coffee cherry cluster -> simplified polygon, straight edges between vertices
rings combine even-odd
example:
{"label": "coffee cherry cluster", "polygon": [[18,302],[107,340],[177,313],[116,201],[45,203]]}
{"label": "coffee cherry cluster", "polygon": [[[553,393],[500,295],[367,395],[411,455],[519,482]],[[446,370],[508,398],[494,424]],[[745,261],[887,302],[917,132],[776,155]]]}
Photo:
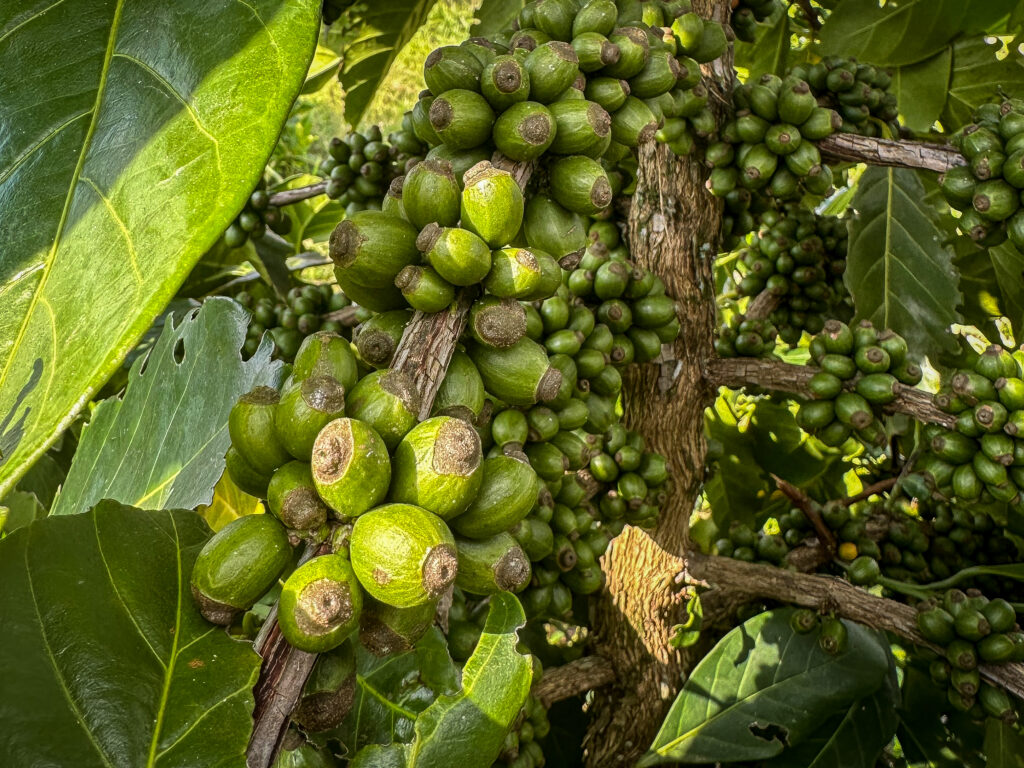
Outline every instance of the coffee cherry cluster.
{"label": "coffee cherry cluster", "polygon": [[909,358],[906,340],[890,330],[879,331],[867,320],[852,328],[837,320],[828,320],[821,333],[812,338],[809,349],[812,361],[819,369],[809,381],[808,386],[812,398],[801,403],[797,415],[797,423],[828,446],[839,446],[853,435],[865,445],[880,448],[887,444],[887,434],[882,424],[883,416],[881,407],[896,400],[899,385],[914,386],[920,382],[922,375],[920,367]]}
{"label": "coffee cherry cluster", "polygon": [[978,669],[978,664],[996,664],[1024,661],[1024,634],[1020,631],[1014,607],[1000,597],[989,601],[979,590],[949,589],[938,599],[924,601],[918,605],[916,620],[918,629],[927,640],[942,647],[943,655],[931,662],[929,669],[933,682],[947,689],[948,701],[955,710],[971,714],[980,719],[988,716],[1016,723],[1018,713],[1004,690],[982,681]]}
{"label": "coffee cherry cluster", "polygon": [[846,221],[837,217],[816,215],[811,211],[796,205],[787,205],[778,210],[767,210],[761,214],[761,226],[739,253],[739,260],[745,271],[735,284],[735,292],[741,297],[754,297],[766,292],[772,297],[775,307],[768,317],[778,330],[779,337],[792,347],[798,343],[804,330],[811,334],[820,333],[827,318],[841,318],[852,314],[851,302],[843,281],[846,263],[847,237]]}
{"label": "coffee cherry cluster", "polygon": [[379,209],[384,194],[393,180],[420,161],[427,150],[412,131],[411,114],[406,112],[400,129],[389,134],[385,141],[379,126],[373,126],[364,132],[353,131],[342,138],[333,137],[328,146],[329,157],[324,162],[322,172],[327,181],[326,195],[345,206],[347,215],[366,209]]}
{"label": "coffee cherry cluster", "polygon": [[827,615],[823,616],[810,609],[805,608],[794,610],[790,617],[790,625],[797,634],[806,634],[817,632],[818,641],[822,650],[831,655],[836,655],[845,650],[848,640],[848,631],[842,620],[834,615]]}
{"label": "coffee cherry cluster", "polygon": [[268,229],[279,235],[286,235],[291,231],[292,223],[290,218],[278,207],[270,203],[270,195],[266,189],[266,181],[262,177],[255,191],[250,195],[243,209],[225,231],[223,236],[224,242],[230,248],[242,247],[248,239],[261,239]]}
{"label": "coffee cherry cluster", "polygon": [[1024,381],[1020,365],[1010,352],[993,344],[977,357],[971,369],[959,369],[941,388],[934,400],[939,407],[957,417],[953,431],[933,425],[926,430],[930,451],[917,463],[916,470],[927,475],[933,489],[947,498],[955,498],[964,503],[993,501],[1020,504],[1020,488],[1024,486]]}
{"label": "coffee cherry cluster", "polygon": [[779,0],[741,0],[733,9],[730,23],[738,39],[747,43],[755,41],[757,29],[757,24],[766,20],[775,10],[783,7]]}
{"label": "coffee cherry cluster", "polygon": [[265,333],[269,333],[274,345],[273,357],[291,362],[304,339],[311,334],[321,330],[341,334],[347,329],[338,321],[330,319],[330,314],[346,307],[351,303],[344,294],[328,284],[301,284],[291,288],[283,301],[276,300],[265,290],[242,290],[234,296],[235,300],[252,313],[242,353],[247,357],[255,353]]}
{"label": "coffee cherry cluster", "polygon": [[765,319],[748,319],[739,312],[731,316],[728,322],[720,327],[714,341],[715,352],[720,357],[764,357],[773,355],[778,331],[772,323]]}
{"label": "coffee cherry cluster", "polygon": [[952,137],[967,163],[949,170],[939,177],[940,188],[949,205],[962,213],[956,225],[961,233],[983,247],[999,245],[1008,238],[1019,248],[1024,249],[1024,212],[1019,212],[1024,181],[1024,102],[1014,99],[997,104],[983,104],[974,115],[974,121]]}

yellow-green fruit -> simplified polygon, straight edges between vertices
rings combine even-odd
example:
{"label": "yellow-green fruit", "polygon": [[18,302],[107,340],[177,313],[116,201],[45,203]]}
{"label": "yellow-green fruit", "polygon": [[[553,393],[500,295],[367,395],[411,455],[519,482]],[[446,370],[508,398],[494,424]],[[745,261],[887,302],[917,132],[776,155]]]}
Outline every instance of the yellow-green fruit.
{"label": "yellow-green fruit", "polygon": [[346,412],[351,417],[366,422],[380,435],[389,450],[393,450],[408,431],[415,425],[420,408],[420,398],[412,378],[399,370],[389,369],[374,372],[362,378],[346,396]]}
{"label": "yellow-green fruit", "polygon": [[285,581],[279,602],[277,619],[283,636],[295,648],[312,653],[321,653],[340,646],[358,627],[363,601],[363,596],[348,558],[340,554],[329,554],[314,558],[299,566]]}
{"label": "yellow-green fruit", "polygon": [[229,624],[239,611],[249,608],[273,585],[290,561],[292,552],[286,530],[274,516],[265,514],[255,514],[241,517],[228,523],[205,544],[196,559],[190,579],[192,595],[205,619],[216,624]]}
{"label": "yellow-green fruit", "polygon": [[394,453],[390,497],[393,501],[414,504],[431,511],[446,521],[463,513],[476,497],[483,477],[480,438],[475,429],[462,419],[446,416],[440,416],[425,420],[412,429],[403,439]]}
{"label": "yellow-green fruit", "polygon": [[512,175],[493,166],[487,161],[478,164],[465,173],[465,185],[461,201],[461,225],[479,236],[492,248],[498,248],[512,241],[521,227],[525,207],[522,191]]}
{"label": "yellow-green fruit", "polygon": [[485,595],[502,591],[519,592],[528,585],[531,575],[530,561],[514,537],[505,531],[485,540],[457,539],[458,567],[456,586],[470,594]]}
{"label": "yellow-green fruit", "polygon": [[322,428],[331,421],[344,415],[344,389],[334,376],[311,376],[301,380],[293,380],[285,387],[275,413],[275,430],[281,443],[292,456],[305,462],[309,462],[314,441]]}
{"label": "yellow-green fruit", "polygon": [[457,571],[457,558],[454,538],[444,521],[429,511],[413,505],[397,503],[377,507],[358,518],[353,528],[350,549],[351,561],[357,577],[368,594],[381,602],[400,608],[408,608],[436,600],[454,581]]}
{"label": "yellow-green fruit", "polygon": [[417,244],[427,260],[440,276],[453,285],[464,286],[476,284],[485,278],[491,267],[491,252],[489,247],[479,236],[465,229],[459,228],[443,228],[434,224],[428,224],[420,233],[417,239]]}
{"label": "yellow-green fruit", "polygon": [[294,359],[291,378],[296,381],[315,376],[330,376],[336,379],[347,392],[354,386],[358,378],[358,363],[348,340],[338,334],[326,331],[319,331],[306,337],[299,348]]}
{"label": "yellow-green fruit", "polygon": [[386,495],[391,478],[391,466],[387,448],[379,434],[368,424],[352,418],[341,418],[330,423],[321,431],[313,447],[311,468],[313,481],[318,492],[326,504],[340,516],[349,517],[360,515],[380,502]]}
{"label": "yellow-green fruit", "polygon": [[326,522],[328,510],[315,488],[309,464],[303,461],[294,461],[286,464],[276,471],[270,481],[268,491],[268,504],[271,512],[289,528],[299,530],[308,530],[320,527]]}
{"label": "yellow-green fruit", "polygon": [[499,455],[485,460],[483,464],[483,476],[481,486],[473,502],[464,513],[452,521],[452,528],[461,535],[472,538],[485,538],[510,529],[530,513],[537,500],[541,481],[529,463],[509,456]]}
{"label": "yellow-green fruit", "polygon": [[276,408],[280,398],[278,390],[265,386],[259,386],[240,397],[229,414],[228,430],[234,448],[247,463],[260,474],[268,475],[291,459],[277,435],[274,425]]}

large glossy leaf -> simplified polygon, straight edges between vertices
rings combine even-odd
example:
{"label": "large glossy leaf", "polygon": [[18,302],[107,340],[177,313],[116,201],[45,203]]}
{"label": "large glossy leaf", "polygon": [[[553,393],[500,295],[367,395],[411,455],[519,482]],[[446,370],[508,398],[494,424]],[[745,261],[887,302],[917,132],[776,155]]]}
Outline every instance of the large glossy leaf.
{"label": "large glossy leaf", "polygon": [[946,103],[949,91],[950,71],[952,60],[952,48],[947,46],[930,58],[914,64],[897,67],[893,75],[892,90],[898,98],[899,109],[905,124],[911,130],[924,132],[929,130],[938,118]]}
{"label": "large glossy leaf", "polygon": [[896,710],[900,700],[900,688],[894,659],[890,656],[890,666],[882,685],[873,693],[852,703],[848,708],[829,719],[811,736],[798,746],[765,763],[763,768],[874,768],[878,757],[894,735],[898,722]]}
{"label": "large glossy leaf", "polygon": [[345,91],[345,118],[352,125],[357,125],[378,87],[388,74],[398,54],[425,20],[436,0],[357,0],[336,25],[341,32],[331,34],[331,44],[341,52],[342,62],[339,76]]}
{"label": "large glossy leaf", "polygon": [[408,768],[434,768],[438,766],[488,765],[497,758],[505,736],[526,700],[532,680],[532,664],[529,656],[519,653],[517,630],[525,624],[525,614],[517,599],[508,592],[491,595],[487,618],[478,645],[464,667],[461,691],[452,695],[442,695],[416,719],[415,740],[409,749]]}
{"label": "large glossy leaf", "polygon": [[305,74],[315,43],[320,4],[318,0],[256,0],[228,3],[183,0],[155,4],[136,0],[83,0],[71,4],[44,0],[9,0],[0,5],[0,239],[0,497],[89,400],[169,300],[201,254],[208,249],[238,211],[258,179]]}
{"label": "large glossy leaf", "polygon": [[214,488],[224,469],[224,455],[231,442],[227,430],[228,415],[237,398],[258,384],[276,384],[282,364],[270,361],[271,348],[268,339],[251,359],[243,362],[240,352],[244,339],[248,314],[234,301],[220,297],[207,300],[200,309],[191,311],[177,326],[167,325],[151,353],[133,364],[124,397],[105,400],[95,409],[92,420],[85,429],[67,480],[53,507],[53,515],[73,514],[85,511],[101,499],[112,499],[146,509],[191,508],[211,502]]}
{"label": "large glossy leaf", "polygon": [[985,729],[984,751],[987,758],[987,768],[1024,768],[1024,738],[1015,727],[1003,721],[992,718],[987,718]]}
{"label": "large glossy leaf", "polygon": [[981,768],[986,765],[986,759],[977,752],[981,747],[980,738],[973,738],[980,730],[969,723],[964,715],[950,715],[944,689],[934,684],[927,673],[912,667],[905,668],[902,689],[902,702],[898,712],[899,724],[896,734],[910,768]]}
{"label": "large glossy leaf", "polygon": [[735,64],[748,70],[748,81],[753,82],[766,73],[784,75],[791,46],[791,38],[788,12],[778,3],[772,13],[764,22],[757,25],[757,31],[754,41],[750,43],[737,40],[735,44]]}
{"label": "large glossy leaf", "polygon": [[0,766],[74,766],[78,768],[193,768],[198,765],[234,768],[241,765],[251,727],[252,689],[260,663],[250,644],[234,641],[222,629],[206,623],[193,605],[188,581],[194,559],[211,531],[196,514],[186,511],[144,511],[105,501],[87,514],[43,519],[0,542],[0,667],[4,674],[0,710]]}
{"label": "large glossy leaf", "polygon": [[224,472],[214,488],[213,499],[209,505],[202,505],[196,510],[214,531],[218,531],[230,522],[240,517],[261,511],[262,507],[260,500],[241,491],[232,480],[229,473]]}
{"label": "large glossy leaf", "polygon": [[413,650],[380,658],[360,646],[357,651],[357,683],[352,711],[334,734],[352,755],[368,745],[385,745],[413,740],[416,717],[432,703],[439,694],[450,691],[457,677],[454,665],[447,653],[446,643],[438,628],[432,627]]}
{"label": "large glossy leaf", "polygon": [[953,245],[956,251],[955,264],[960,274],[960,289],[963,295],[962,312],[965,323],[975,326],[991,338],[998,338],[998,332],[993,324],[994,318],[1005,317],[1010,320],[1016,338],[1024,338],[1024,256],[1009,242],[993,248],[980,248],[967,238],[957,238]]}
{"label": "large glossy leaf", "polygon": [[870,319],[878,328],[890,328],[906,337],[912,348],[929,355],[955,347],[955,342],[945,330],[960,319],[956,309],[960,302],[957,273],[952,263],[952,250],[945,243],[945,234],[938,222],[938,214],[925,202],[926,188],[914,170],[870,167],[861,177],[853,204],[857,214],[851,223],[845,280],[854,298],[858,318]]}
{"label": "large glossy leaf", "polygon": [[981,104],[999,98],[1001,93],[1018,94],[1024,87],[1024,63],[1016,50],[1017,41],[1010,42],[1008,54],[1000,40],[990,44],[980,36],[958,39],[952,46],[953,56],[949,95],[941,117],[944,127],[950,132],[971,122],[973,111]]}
{"label": "large glossy leaf", "polygon": [[637,765],[646,766],[678,761],[688,763],[728,762],[765,759],[780,754],[786,745],[797,746],[836,712],[878,689],[889,667],[889,651],[872,631],[847,621],[848,641],[844,650],[832,656],[819,646],[817,633],[796,634],[788,623],[794,609],[786,608],[762,613],[729,632],[695,668],[674,702],[648,754]]}
{"label": "large glossy leaf", "polygon": [[826,54],[852,56],[878,65],[897,66],[915,63],[935,54],[965,29],[982,29],[989,23],[1007,14],[1015,4],[1014,0],[891,0],[883,5],[876,0],[844,0],[832,12],[821,30],[822,51]]}
{"label": "large glossy leaf", "polygon": [[524,0],[482,0],[479,8],[475,13],[475,21],[470,30],[471,35],[476,36],[489,37],[503,31],[511,29],[513,21],[524,5]]}

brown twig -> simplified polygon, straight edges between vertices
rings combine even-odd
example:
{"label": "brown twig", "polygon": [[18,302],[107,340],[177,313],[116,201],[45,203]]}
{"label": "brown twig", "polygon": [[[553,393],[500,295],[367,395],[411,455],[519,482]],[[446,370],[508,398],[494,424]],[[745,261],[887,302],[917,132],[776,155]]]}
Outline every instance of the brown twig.
{"label": "brown twig", "polygon": [[861,162],[871,165],[925,169],[941,173],[967,162],[961,153],[952,145],[905,140],[893,140],[867,137],[848,133],[837,133],[818,142],[819,152],[832,158],[852,162]]}
{"label": "brown twig", "polygon": [[616,678],[615,671],[610,661],[601,655],[589,655],[550,670],[546,670],[542,678],[533,688],[533,692],[546,708],[557,702],[612,683]]}
{"label": "brown twig", "polygon": [[353,327],[359,324],[358,316],[360,308],[354,305],[350,305],[341,309],[327,313],[322,317],[326,321],[332,321],[341,323],[344,327]]}
{"label": "brown twig", "polygon": [[778,294],[772,291],[764,290],[752,299],[748,305],[744,317],[749,320],[765,319],[777,309],[781,302],[782,297]]}
{"label": "brown twig", "polygon": [[[714,588],[751,599],[769,599],[805,607],[832,610],[840,616],[864,625],[893,633],[917,645],[941,652],[941,648],[927,641],[917,629],[914,608],[902,602],[875,596],[839,577],[797,573],[772,566],[745,562],[728,558],[691,553],[687,558],[686,575],[690,583],[703,583]],[[1007,664],[984,664],[979,667],[982,676],[992,684],[1000,686],[1017,697],[1024,697],[1024,663]]]}
{"label": "brown twig", "polygon": [[270,196],[269,204],[278,207],[289,205],[324,194],[327,187],[327,181],[325,180],[307,186],[276,192]]}
{"label": "brown twig", "polygon": [[789,498],[794,505],[801,510],[810,522],[818,535],[819,541],[830,555],[836,553],[836,540],[832,532],[825,523],[815,502],[802,490],[774,474],[770,474],[772,478],[776,483],[780,491]]}
{"label": "brown twig", "polygon": [[[812,397],[808,384],[811,377],[819,371],[816,367],[788,364],[780,361],[754,358],[713,358],[706,361],[704,367],[706,378],[715,385],[736,388],[752,386],[784,392],[806,398]],[[934,404],[931,393],[897,383],[895,401],[882,408],[889,413],[903,413],[923,422],[938,424],[951,429],[955,424],[955,417],[942,411]]]}

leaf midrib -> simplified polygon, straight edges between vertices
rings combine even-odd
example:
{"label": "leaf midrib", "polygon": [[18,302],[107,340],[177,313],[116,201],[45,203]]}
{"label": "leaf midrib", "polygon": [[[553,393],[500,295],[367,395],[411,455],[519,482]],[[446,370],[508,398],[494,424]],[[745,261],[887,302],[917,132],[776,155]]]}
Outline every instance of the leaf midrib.
{"label": "leaf midrib", "polygon": [[[12,368],[14,361],[18,359],[18,352],[45,287],[54,263],[67,221],[71,205],[87,158],[100,116],[100,108],[107,86],[110,68],[124,7],[125,0],[117,0],[106,48],[95,100],[92,109],[92,115],[70,183],[69,188],[54,237],[53,244],[47,256],[43,273],[25,314],[14,342],[8,353],[8,358],[0,375],[0,389],[2,389]],[[56,348],[51,353],[56,356]]]}

